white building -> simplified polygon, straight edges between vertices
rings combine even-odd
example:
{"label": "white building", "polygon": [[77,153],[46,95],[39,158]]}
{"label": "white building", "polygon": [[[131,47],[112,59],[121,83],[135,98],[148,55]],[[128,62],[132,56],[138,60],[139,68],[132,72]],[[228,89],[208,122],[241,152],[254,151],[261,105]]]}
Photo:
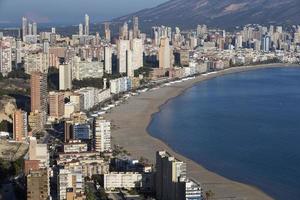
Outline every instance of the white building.
{"label": "white building", "polygon": [[163,69],[167,69],[172,67],[172,62],[171,57],[172,59],[171,52],[172,54],[171,48],[169,44],[169,39],[166,37],[162,37],[160,41],[159,52],[159,68]]}
{"label": "white building", "polygon": [[88,78],[102,78],[103,76],[104,71],[103,69],[104,67],[102,62],[96,61],[91,61],[91,59],[88,59],[84,61],[81,60],[80,57],[75,56],[72,60],[72,79],[83,80],[81,79]]}
{"label": "white building", "polygon": [[65,104],[64,107],[64,117],[66,118],[70,118],[71,114],[77,111],[78,105],[76,105],[76,104],[72,102],[69,102]]}
{"label": "white building", "polygon": [[95,106],[97,98],[96,100],[97,97],[98,99],[97,94],[98,90],[96,88],[90,87],[85,87],[87,88],[82,88],[79,90],[78,90],[74,92],[82,95],[83,95],[83,108],[84,110],[88,110],[92,108],[94,106]]}
{"label": "white building", "polygon": [[119,63],[118,65],[119,69],[119,73],[126,73],[128,68],[128,60],[132,59],[130,57],[129,59],[128,52],[132,50],[130,50],[130,41],[128,40],[124,40],[120,39],[118,42],[118,57]]}
{"label": "white building", "polygon": [[106,152],[111,150],[111,123],[108,121],[101,118],[97,118],[95,122],[94,139],[94,145],[95,151],[100,152]]}
{"label": "white building", "polygon": [[142,186],[142,174],[138,173],[126,172],[128,173],[114,173],[104,174],[103,177],[103,181],[104,189],[107,190],[112,190],[118,188],[124,188],[128,189],[137,188],[141,188]]}
{"label": "white building", "polygon": [[59,90],[69,90],[67,89],[71,90],[72,88],[72,73],[71,66],[69,65],[60,65],[59,68]]}
{"label": "white building", "polygon": [[113,94],[117,94],[123,92],[129,91],[131,88],[131,82],[130,78],[126,77],[123,77],[121,78],[110,80],[110,85],[111,93]]}
{"label": "white building", "polygon": [[26,61],[24,63],[25,73],[30,74],[33,72],[38,71],[44,73],[48,71],[49,63],[49,55],[44,53],[38,52],[30,52],[32,53],[25,54],[24,60]]}
{"label": "white building", "polygon": [[10,72],[12,71],[12,52],[11,43],[8,41],[0,41],[0,72],[1,72],[3,76],[5,76]]}
{"label": "white building", "polygon": [[84,190],[84,179],[82,175],[82,172],[79,167],[76,171],[71,172],[70,170],[64,169],[60,169],[59,172],[57,185],[58,199],[61,200],[65,200],[66,198],[67,190],[68,188],[72,188],[76,190],[72,192],[74,192],[77,194],[82,194]]}
{"label": "white building", "polygon": [[110,74],[112,73],[112,50],[110,46],[105,46],[104,49],[104,65],[105,73]]}

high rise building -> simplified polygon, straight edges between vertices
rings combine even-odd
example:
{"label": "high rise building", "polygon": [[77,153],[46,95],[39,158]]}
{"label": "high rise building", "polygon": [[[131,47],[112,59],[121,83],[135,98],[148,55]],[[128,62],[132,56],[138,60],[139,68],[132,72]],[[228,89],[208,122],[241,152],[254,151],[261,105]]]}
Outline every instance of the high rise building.
{"label": "high rise building", "polygon": [[144,48],[142,39],[136,38],[135,37],[132,41],[132,65],[128,67],[131,67],[131,70],[128,70],[128,76],[134,76],[134,70],[139,69],[137,68],[143,67],[143,56]]}
{"label": "high rise building", "polygon": [[49,95],[49,114],[50,116],[58,119],[64,116],[64,94],[62,93],[54,92],[50,92]]}
{"label": "high rise building", "polygon": [[[187,191],[186,184],[187,180],[186,175],[186,163],[180,161],[173,157],[165,151],[159,151],[156,155],[156,185],[155,183],[156,191],[156,200],[176,200],[189,199],[186,195],[191,195],[191,190],[195,190],[190,188],[189,187]],[[202,199],[201,194],[201,189],[197,190],[198,194],[200,190],[200,196],[190,199],[201,200]]]}
{"label": "high rise building", "polygon": [[105,22],[104,24],[105,40],[109,42],[111,41],[111,35],[110,26],[108,22]]}
{"label": "high rise building", "polygon": [[56,28],[54,27],[51,28],[51,33],[54,34],[56,34]]}
{"label": "high rise building", "polygon": [[31,75],[30,85],[31,89],[31,111],[33,112],[38,111],[45,114],[45,117],[48,109],[47,108],[47,99],[48,94],[47,89],[47,75],[43,73],[39,72],[33,72]]}
{"label": "high rise building", "polygon": [[1,72],[3,76],[9,75],[7,74],[12,71],[12,52],[11,43],[10,41],[0,40],[0,74]]}
{"label": "high rise building", "polygon": [[159,68],[163,69],[167,69],[172,67],[171,54],[172,53],[171,48],[169,43],[169,39],[166,37],[162,37],[160,41],[159,52]]}
{"label": "high rise building", "polygon": [[71,90],[72,88],[72,74],[71,65],[69,64],[65,64],[63,65],[59,65],[59,90],[69,90],[67,89]]}
{"label": "high rise building", "polygon": [[73,121],[65,121],[64,124],[64,141],[65,143],[73,139],[74,139],[73,128]]}
{"label": "high rise building", "polygon": [[89,35],[90,27],[90,19],[88,15],[86,13],[85,16],[85,35]]}
{"label": "high rise building", "polygon": [[17,39],[16,42],[16,65],[22,63],[22,56],[21,54],[22,50],[22,41],[19,39]]}
{"label": "high rise building", "polygon": [[270,36],[266,35],[262,37],[261,48],[261,50],[265,52],[269,52],[270,50],[271,43],[271,39]]}
{"label": "high rise building", "polygon": [[33,131],[31,132],[39,131],[43,129],[46,122],[45,112],[41,112],[37,110],[33,112],[30,112],[30,115],[28,116],[28,120],[29,128]]}
{"label": "high rise building", "polygon": [[83,24],[79,24],[79,28],[78,26],[79,30],[79,36],[82,36],[83,34]]}
{"label": "high rise building", "polygon": [[34,34],[32,34],[33,30],[33,25],[30,23],[28,23],[28,35],[30,35],[30,36]]}
{"label": "high rise building", "polygon": [[130,45],[130,41],[128,40],[124,40],[120,39],[118,42],[118,67],[119,73],[127,73],[129,61],[131,58],[129,57]]}
{"label": "high rise building", "polygon": [[111,46],[105,46],[104,49],[104,65],[105,73],[110,74],[112,74],[112,51]]}
{"label": "high rise building", "polygon": [[236,36],[235,41],[235,48],[237,49],[241,49],[243,46],[243,38],[242,34],[238,33]]}
{"label": "high rise building", "polygon": [[45,168],[49,167],[49,154],[47,144],[38,144],[36,138],[34,137],[30,137],[29,140],[29,147],[28,156],[28,160],[38,160],[39,162],[39,167],[41,168]]}
{"label": "high rise building", "polygon": [[49,177],[49,173],[47,168],[44,169],[34,170],[32,170],[30,171],[27,177],[27,200],[48,200],[50,196],[50,190]]}
{"label": "high rise building", "polygon": [[94,131],[93,136],[94,134],[94,147],[95,151],[100,152],[106,152],[111,150],[111,124],[110,122],[106,120],[101,118],[97,118],[94,123]]}
{"label": "high rise building", "polygon": [[133,38],[138,38],[140,33],[139,30],[139,22],[138,17],[134,16],[136,17],[133,17]]}
{"label": "high rise building", "polygon": [[27,118],[27,114],[26,112],[21,110],[16,110],[13,117],[13,136],[14,140],[18,141],[22,141],[24,138],[28,136],[28,127]]}
{"label": "high rise building", "polygon": [[25,41],[25,37],[28,33],[28,23],[27,18],[23,17],[22,20],[22,37],[23,41]]}
{"label": "high rise building", "polygon": [[43,53],[48,54],[49,54],[49,40],[43,40]]}
{"label": "high rise building", "polygon": [[128,40],[128,25],[125,21],[123,25],[120,29],[120,31],[119,36],[120,40]]}
{"label": "high rise building", "polygon": [[33,22],[32,27],[32,33],[35,37],[37,34],[37,23],[35,22]]}
{"label": "high rise building", "polygon": [[84,180],[82,174],[82,169],[83,168],[79,167],[74,170],[62,169],[59,170],[58,181],[57,185],[58,199],[61,200],[66,200],[67,198],[67,194],[71,191],[76,196],[80,196],[83,194],[84,186]]}

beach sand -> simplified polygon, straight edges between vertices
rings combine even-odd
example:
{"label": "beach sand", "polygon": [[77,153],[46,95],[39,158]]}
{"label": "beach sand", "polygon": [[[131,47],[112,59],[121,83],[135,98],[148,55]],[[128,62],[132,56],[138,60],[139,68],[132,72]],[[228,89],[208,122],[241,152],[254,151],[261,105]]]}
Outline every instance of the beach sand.
{"label": "beach sand", "polygon": [[165,150],[169,152],[178,159],[187,163],[187,172],[189,177],[199,182],[203,188],[204,191],[212,190],[214,194],[213,199],[223,199],[264,200],[273,199],[255,187],[233,181],[223,177],[206,169],[197,163],[175,152],[166,144],[148,134],[147,130],[146,130],[151,120],[152,114],[158,112],[161,105],[165,104],[167,101],[179,95],[187,89],[191,87],[196,83],[222,75],[263,68],[277,67],[284,66],[283,64],[273,64],[271,65],[240,67],[232,68],[214,73],[204,76],[199,76],[194,79],[172,85],[155,90],[143,93],[138,96],[133,96],[125,103],[115,108],[109,113],[104,116],[111,121],[114,126],[112,130],[112,140],[113,144],[120,145],[130,153],[132,157],[138,159],[141,157],[147,158],[151,163],[155,164],[155,153],[159,150]]}

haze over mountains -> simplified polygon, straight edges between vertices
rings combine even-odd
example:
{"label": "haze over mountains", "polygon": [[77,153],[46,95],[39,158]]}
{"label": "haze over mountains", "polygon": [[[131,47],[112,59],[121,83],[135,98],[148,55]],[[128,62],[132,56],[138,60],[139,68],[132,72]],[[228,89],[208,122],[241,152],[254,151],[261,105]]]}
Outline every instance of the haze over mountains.
{"label": "haze over mountains", "polygon": [[130,20],[134,16],[139,16],[141,24],[143,24],[148,27],[155,25],[160,25],[179,26],[185,28],[192,28],[199,24],[205,23],[211,26],[216,26],[226,28],[251,23],[268,24],[272,23],[281,24],[300,24],[300,0],[172,0],[149,9],[145,9],[138,12],[115,19],[115,21],[123,21]]}

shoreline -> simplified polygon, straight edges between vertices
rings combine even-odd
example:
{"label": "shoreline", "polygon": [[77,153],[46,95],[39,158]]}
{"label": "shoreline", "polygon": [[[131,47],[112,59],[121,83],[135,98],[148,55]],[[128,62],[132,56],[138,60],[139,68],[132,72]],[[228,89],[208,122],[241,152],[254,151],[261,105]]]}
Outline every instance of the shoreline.
{"label": "shoreline", "polygon": [[137,96],[130,97],[130,99],[125,103],[113,109],[112,112],[104,115],[107,119],[112,120],[112,124],[117,128],[112,129],[112,142],[123,147],[130,153],[132,157],[138,159],[141,157],[147,158],[151,163],[155,163],[155,152],[159,150],[165,150],[169,152],[175,157],[180,160],[187,163],[187,171],[188,177],[193,179],[200,183],[204,191],[211,190],[213,191],[215,199],[256,199],[263,200],[274,199],[262,191],[253,186],[231,180],[208,170],[198,163],[178,153],[162,141],[152,136],[148,132],[148,128],[155,113],[160,112],[162,107],[174,98],[182,94],[188,89],[204,81],[228,74],[236,73],[259,69],[283,67],[299,67],[299,65],[288,65],[279,63],[281,64],[273,64],[250,66],[235,67],[203,75],[198,76],[194,79],[186,81],[143,93]]}

